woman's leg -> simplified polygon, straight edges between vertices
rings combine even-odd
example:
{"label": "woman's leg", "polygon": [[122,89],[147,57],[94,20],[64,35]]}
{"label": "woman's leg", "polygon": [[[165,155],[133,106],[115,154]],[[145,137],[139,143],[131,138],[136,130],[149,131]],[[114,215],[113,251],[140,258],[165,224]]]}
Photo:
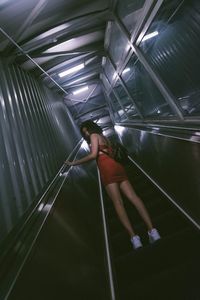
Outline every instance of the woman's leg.
{"label": "woman's leg", "polygon": [[114,205],[114,207],[119,218],[121,222],[128,232],[131,238],[132,237],[135,235],[135,234],[131,224],[124,207],[121,196],[119,186],[117,183],[113,183],[106,185],[106,187],[105,188],[108,194]]}
{"label": "woman's leg", "polygon": [[132,203],[136,208],[147,226],[148,230],[151,230],[153,227],[151,219],[147,210],[142,201],[136,194],[132,186],[128,180],[125,180],[127,181],[123,181],[120,185],[120,188],[124,194]]}

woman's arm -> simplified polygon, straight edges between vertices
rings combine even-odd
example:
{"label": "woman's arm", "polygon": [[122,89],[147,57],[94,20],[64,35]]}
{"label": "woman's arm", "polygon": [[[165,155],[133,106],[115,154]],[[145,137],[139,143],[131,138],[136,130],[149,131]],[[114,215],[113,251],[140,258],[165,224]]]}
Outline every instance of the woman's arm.
{"label": "woman's arm", "polygon": [[77,165],[88,162],[88,161],[96,159],[96,158],[98,154],[98,143],[99,145],[98,138],[98,134],[94,134],[96,133],[90,135],[92,136],[90,136],[91,142],[91,149],[90,154],[78,160],[72,162],[66,161],[65,162],[67,165],[72,166]]}

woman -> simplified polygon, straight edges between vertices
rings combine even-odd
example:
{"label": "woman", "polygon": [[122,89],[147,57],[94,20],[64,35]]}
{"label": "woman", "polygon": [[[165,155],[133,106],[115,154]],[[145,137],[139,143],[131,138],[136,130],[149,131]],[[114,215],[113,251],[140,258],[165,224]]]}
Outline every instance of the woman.
{"label": "woman", "polygon": [[99,169],[102,182],[108,194],[114,205],[117,214],[121,222],[129,234],[134,249],[142,248],[142,244],[139,236],[135,232],[131,224],[124,207],[121,195],[121,192],[129,199],[136,208],[146,225],[148,230],[148,234],[150,243],[152,243],[160,239],[160,236],[157,230],[153,227],[152,222],[148,213],[142,201],[136,194],[132,186],[129,181],[126,173],[124,167],[109,156],[113,152],[109,142],[105,136],[103,135],[101,127],[89,120],[81,124],[80,130],[83,137],[88,143],[90,146],[90,154],[78,160],[72,162],[66,161],[65,163],[70,166],[78,165],[96,159],[97,163]]}

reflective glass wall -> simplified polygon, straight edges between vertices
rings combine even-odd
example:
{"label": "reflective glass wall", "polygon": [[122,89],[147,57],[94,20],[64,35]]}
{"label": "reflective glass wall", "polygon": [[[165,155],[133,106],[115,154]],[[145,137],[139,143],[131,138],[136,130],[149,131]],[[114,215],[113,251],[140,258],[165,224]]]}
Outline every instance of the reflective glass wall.
{"label": "reflective glass wall", "polygon": [[186,1],[178,0],[172,1],[168,0],[158,1],[138,1],[127,0],[117,2],[113,15],[113,20],[109,23],[107,33],[107,55],[103,65],[103,83],[105,91],[113,107],[110,111],[115,122],[132,122],[148,120],[155,120],[161,122],[166,120],[180,122],[187,120],[198,122],[200,111],[200,78],[199,74],[200,66],[199,52],[200,40],[200,2],[196,0]]}

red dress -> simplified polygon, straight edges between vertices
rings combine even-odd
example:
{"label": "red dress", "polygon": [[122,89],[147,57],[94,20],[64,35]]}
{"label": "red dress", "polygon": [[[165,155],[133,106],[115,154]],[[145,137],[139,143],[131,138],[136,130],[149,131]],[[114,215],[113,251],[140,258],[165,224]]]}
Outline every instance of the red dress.
{"label": "red dress", "polygon": [[[117,162],[108,155],[106,154],[99,154],[97,158],[97,164],[99,169],[102,182],[104,186],[109,185],[107,184],[121,182],[128,179],[126,172],[124,168],[121,164]],[[108,154],[112,152],[112,148],[106,145],[99,145],[99,151],[106,149],[108,152]]]}

